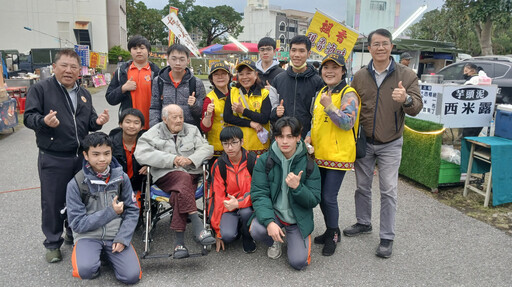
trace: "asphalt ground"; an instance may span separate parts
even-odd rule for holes
[[[252,254],[244,254],[240,240],[227,246],[226,250],[219,253],[212,251],[206,256],[181,260],[167,259],[140,259],[144,275],[138,286],[377,286],[511,286],[512,238],[504,232],[467,216],[460,212],[437,201],[403,180],[399,180],[398,211],[396,218],[396,233],[393,256],[389,259],[382,259],[375,256],[375,250],[379,241],[379,199],[377,175],[374,180],[373,215],[373,233],[351,238],[342,236],[334,256],[326,257],[321,255],[321,245],[312,245],[311,265],[301,272],[288,267],[285,244],[282,258],[273,261],[266,256],[266,246],[260,243],[256,252]],[[33,131],[24,127],[13,133],[5,131],[6,136],[0,140],[0,210],[1,214],[0,239],[0,286],[123,286],[116,280],[113,272],[109,266],[101,267],[101,276],[93,280],[82,280],[72,277],[71,255],[72,247],[66,244],[62,246],[63,262],[48,265],[44,258],[45,250],[42,243],[39,178],[37,172],[37,150]],[[340,229],[355,223],[354,204],[355,177],[353,172],[347,172],[338,197],[340,208]],[[153,252],[172,252],[174,235],[170,230],[168,218],[159,222],[153,245]],[[93,95],[93,103],[99,113],[106,107],[110,110],[111,120],[102,130],[107,132],[117,125],[117,107],[111,107],[106,103],[103,91]],[[315,209],[315,229],[312,236],[320,235],[325,229],[320,207]],[[138,253],[142,254],[142,230],[137,230],[132,241]],[[192,240],[191,234],[186,232],[186,244],[190,251],[200,251],[200,246]]]

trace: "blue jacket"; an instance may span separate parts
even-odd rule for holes
[[[86,162],[84,159],[83,170],[85,177],[85,182],[89,188],[90,194],[87,205],[83,202],[80,190],[74,177],[69,183],[67,187],[66,201],[68,220],[70,226],[73,232],[75,243],[82,238],[86,238],[106,240],[113,240],[114,243],[121,243],[126,246],[130,244],[139,216],[139,209],[133,199],[133,193],[129,178],[123,171],[121,166],[114,157],[110,165],[111,170],[110,180],[106,183],[95,176],[85,167]],[[112,200],[118,193],[119,185],[123,184],[118,200],[124,202],[124,212],[120,215],[116,214],[112,206]]]

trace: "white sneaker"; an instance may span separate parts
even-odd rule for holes
[[[274,241],[273,245],[267,249],[267,256],[272,259],[278,259],[282,254],[281,242]]]

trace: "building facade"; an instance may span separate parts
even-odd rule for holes
[[[126,0],[20,0],[16,1],[0,0],[0,33],[3,39],[0,43],[0,49],[15,49],[21,52],[27,52],[33,48],[71,48],[76,44],[89,45],[92,51],[107,53],[110,47],[118,45],[126,47]]]
[[[351,26],[361,34],[366,35],[377,28],[384,28],[394,32],[399,26],[399,22],[401,0],[354,0],[350,1],[347,1],[347,25]]]
[[[270,37],[279,40],[280,50],[285,51],[289,50],[289,43],[292,38],[297,35],[305,35],[308,26],[314,14],[312,13],[290,9],[282,10],[281,7],[270,5],[268,0],[248,0],[247,5],[244,10],[244,16],[241,25],[244,26],[244,31],[239,35],[238,40],[242,42],[248,42],[257,43],[262,37]]]

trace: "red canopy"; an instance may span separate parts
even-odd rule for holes
[[[240,43],[244,46],[250,51],[247,52],[255,53],[259,52],[258,51],[257,43],[248,43],[242,42],[244,43]],[[239,52],[243,51],[233,43],[228,44],[224,45],[223,50],[230,51],[241,51]]]

